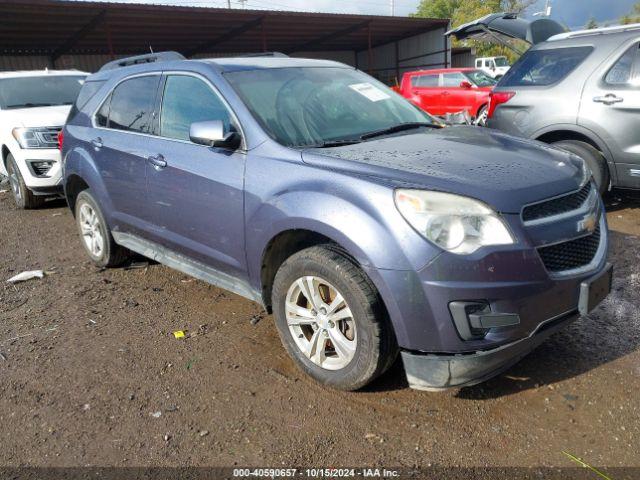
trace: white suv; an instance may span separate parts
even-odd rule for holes
[[[0,176],[8,176],[11,187],[17,206],[21,208],[35,208],[41,205],[47,196],[62,194],[60,155],[58,148],[58,134],[65,123],[71,107],[76,100],[87,73],[75,71],[46,71],[0,72]]]
[[[476,68],[482,70],[486,74],[492,78],[498,79],[502,78],[510,68],[507,58],[503,56],[496,57],[488,57],[478,58],[475,60],[475,64]]]

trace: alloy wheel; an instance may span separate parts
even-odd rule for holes
[[[87,249],[94,257],[99,258],[101,257],[104,251],[104,236],[101,229],[99,217],[94,209],[89,204],[85,203],[80,208],[79,220],[82,238]]]
[[[290,286],[286,297],[285,314],[289,330],[297,346],[304,355],[317,366],[329,370],[338,370],[347,366],[355,355],[357,344],[357,335],[355,322],[350,308],[342,295],[335,287],[325,280],[316,276],[305,276],[298,279]]]

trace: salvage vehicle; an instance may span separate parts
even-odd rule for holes
[[[495,57],[484,57],[475,59],[475,68],[480,70],[488,76],[495,79],[500,79],[506,74],[510,67],[508,60],[505,56],[499,56]]]
[[[8,176],[15,203],[20,208],[30,209],[40,207],[46,198],[63,194],[62,178],[57,137],[80,90],[87,74],[79,71],[60,71],[47,70],[35,71],[0,72],[0,176]]]
[[[453,68],[449,69],[423,70],[404,73],[398,92],[413,103],[432,115],[441,116],[446,114],[467,111],[471,117],[475,119],[477,124],[484,125],[486,121],[489,95],[497,81],[485,75],[482,71],[470,68]]]
[[[545,19],[546,28],[539,28],[539,24],[508,15],[500,20],[499,29],[495,29],[496,20],[484,18],[450,32],[459,39],[476,38],[484,32],[478,24],[493,33],[492,39],[517,38],[533,45],[514,65],[499,83],[492,94],[488,114],[490,127],[518,136],[542,141],[567,150],[579,156],[586,161],[601,192],[613,187],[640,189],[640,64],[640,24],[580,31],[565,32],[561,25],[551,26],[553,20]]]
[[[85,251],[96,266],[120,266],[132,251],[262,304],[273,315],[283,345],[301,369],[322,384],[345,390],[359,389],[386,371],[400,351],[410,386],[424,390],[471,385],[498,374],[552,334],[595,307],[609,293],[612,269],[607,262],[608,233],[602,203],[583,161],[573,154],[478,127],[446,127],[365,73],[341,63],[273,55],[186,61],[177,53],[160,53],[112,62],[87,79],[79,100],[62,133],[65,192]]]

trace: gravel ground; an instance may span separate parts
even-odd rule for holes
[[[573,466],[563,451],[602,467],[640,466],[640,398],[640,238],[640,200],[613,194],[608,200],[612,244],[611,257],[616,266],[613,294],[594,312],[553,337],[506,373],[480,386],[441,393],[418,392],[407,388],[400,363],[364,392],[346,393],[326,390],[301,374],[285,354],[270,316],[263,315],[258,305],[154,263],[146,268],[98,270],[89,263],[77,238],[73,219],[63,203],[57,201],[38,211],[16,211],[8,192],[0,197],[0,466],[369,466]],[[3,280],[29,268],[49,270],[47,277],[12,286]],[[189,338],[177,340],[170,333],[186,329]]]

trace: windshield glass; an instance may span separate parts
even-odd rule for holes
[[[345,68],[303,67],[292,67],[232,72],[224,74],[256,119],[270,136],[281,144],[294,147],[315,146],[338,141],[359,140],[362,135],[403,124],[418,122],[432,124],[437,123],[426,113],[414,106],[380,82],[361,72]]]
[[[502,67],[509,66],[508,62],[506,57],[496,57],[495,59],[495,63],[497,67]]]
[[[86,76],[60,76],[48,75],[43,76],[15,77],[0,79],[0,108],[5,109],[30,108],[35,107],[61,105],[72,105],[75,101]]]
[[[493,86],[497,84],[497,80],[490,77],[480,70],[475,70],[477,71],[464,72],[464,75],[474,84],[479,87],[489,87]]]

